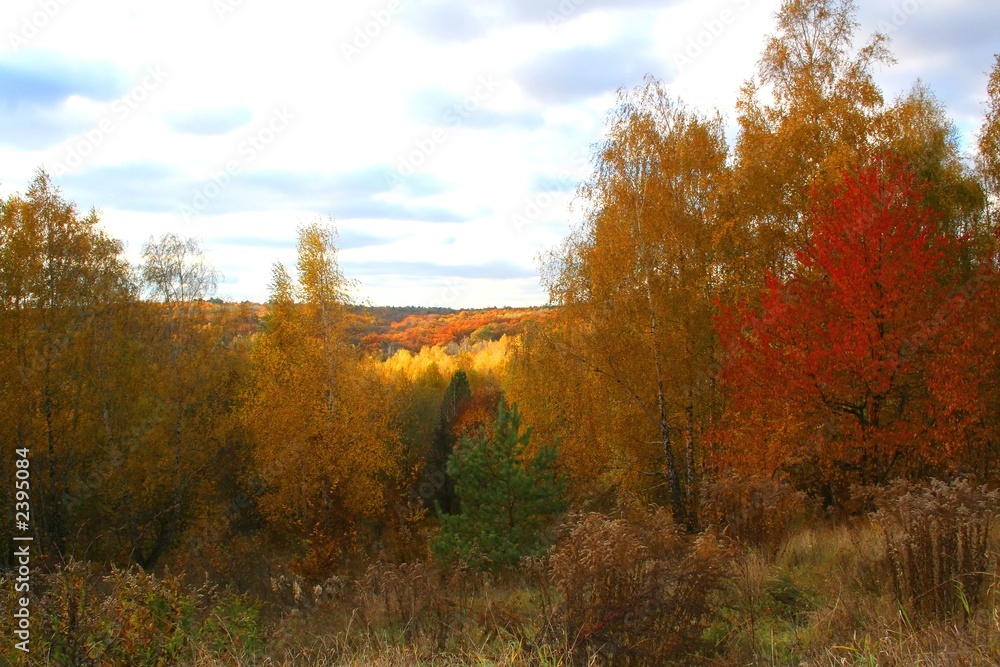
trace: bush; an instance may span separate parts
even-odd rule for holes
[[[950,484],[933,479],[929,484],[919,486],[900,480],[873,493],[879,510],[872,515],[885,540],[887,565],[897,600],[913,610],[939,616],[948,616],[961,612],[968,615],[982,599],[995,577],[995,558],[989,547],[989,533],[996,509],[1000,506],[1000,493],[960,480]]]
[[[806,515],[807,501],[805,494],[795,490],[786,483],[763,477],[745,477],[738,475],[730,475],[716,480],[706,486],[702,495],[702,516],[707,525],[711,525],[731,539],[745,545],[761,548],[770,553],[776,553],[792,530]]]
[[[708,622],[710,593],[717,587],[723,574],[724,549],[711,533],[705,533],[692,541],[673,524],[666,510],[641,512],[637,520],[632,522],[595,513],[579,515],[572,520],[565,538],[559,542],[551,558],[552,577],[561,599],[557,611],[571,654],[580,660],[587,655],[600,655],[610,664],[656,665],[683,661],[698,649],[701,635]]]
[[[359,583],[355,602],[360,613],[360,619],[368,626],[400,630],[406,642],[416,642],[422,637],[430,638],[434,645],[442,643],[450,631],[461,625],[462,618],[467,612],[476,591],[484,586],[486,575],[469,569],[460,563],[447,571],[434,559],[398,564],[377,561],[370,566]]]
[[[36,625],[31,638],[31,655],[46,655],[47,665],[127,665],[131,666],[189,664],[197,656],[211,655],[216,664],[240,664],[263,649],[264,637],[257,608],[239,596],[216,598],[208,588],[185,590],[177,579],[160,579],[137,568],[116,569],[103,573],[91,566],[71,561],[52,573],[35,575],[33,579],[32,620]],[[15,665],[14,652],[0,653],[0,657]],[[0,581],[4,592],[14,589],[10,581]],[[0,627],[6,636],[13,636],[6,628]]]

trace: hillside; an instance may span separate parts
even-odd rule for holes
[[[458,310],[412,306],[376,306],[372,307],[353,307],[350,312],[354,320],[349,328],[352,342],[368,352],[379,352],[388,357],[402,348],[417,353],[424,347],[457,345],[468,339],[474,343],[519,334],[529,322],[541,322],[555,311],[549,307],[521,308],[494,308]],[[233,303],[213,299],[205,302],[224,316],[240,322],[237,329],[240,333],[249,334],[261,329],[268,312],[268,305],[249,302]]]
[[[553,311],[549,308],[501,308],[461,310],[435,309],[408,307],[376,307],[363,309],[369,319],[356,335],[362,347],[370,351],[381,350],[383,354],[390,355],[402,348],[417,353],[422,347],[443,346],[460,343],[467,338],[472,342],[498,339],[504,335],[513,335],[521,332],[528,322],[541,321]]]

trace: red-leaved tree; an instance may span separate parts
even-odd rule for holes
[[[951,360],[962,348],[946,343],[962,310],[956,258],[963,242],[940,232],[934,212],[921,201],[924,188],[908,170],[891,158],[880,158],[844,177],[830,192],[813,191],[810,227],[812,232],[806,248],[799,252],[796,271],[786,283],[770,276],[759,307],[725,313],[716,323],[727,357],[719,376],[731,399],[717,436],[719,465],[762,475],[789,474],[801,485],[831,493],[849,483],[878,484],[893,476],[941,464],[962,447],[953,421],[967,417],[954,409],[955,401],[930,384],[948,368],[968,368]],[[962,378],[951,378],[955,386],[962,386]]]

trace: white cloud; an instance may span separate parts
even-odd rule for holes
[[[149,235],[172,231],[202,237],[210,257],[227,277],[219,292],[231,298],[265,299],[272,261],[293,262],[295,225],[329,215],[345,230],[344,267],[361,267],[362,295],[376,303],[475,306],[542,303],[546,298],[531,271],[538,251],[557,242],[570,226],[573,185],[588,174],[582,157],[600,137],[603,119],[618,86],[635,87],[647,71],[669,82],[673,92],[703,111],[717,106],[731,121],[738,88],[753,72],[765,35],[772,31],[779,0],[725,0],[672,2],[587,0],[506,0],[482,7],[453,0],[368,0],[356,3],[320,3],[302,0],[178,0],[168,3],[122,0],[6,0],[0,57],[39,59],[45,54],[105,65],[122,76],[126,90],[140,82],[147,67],[160,67],[169,75],[62,184],[83,209],[97,205],[110,232],[127,241],[133,257]],[[926,1],[893,33],[900,66],[879,76],[891,98],[924,71],[967,135],[977,126],[975,113],[992,60],[987,39],[965,39],[982,7],[969,2],[933,8]],[[88,97],[86,89],[40,116],[12,116],[0,89],[0,112],[55,146],[35,147],[26,136],[0,143],[0,181],[5,192],[24,187],[39,164],[53,164],[112,111],[109,94]],[[295,120],[239,170],[210,206],[185,222],[178,207],[241,154],[240,146],[272,119],[275,109],[289,109]],[[446,134],[405,181],[390,190],[386,178],[441,129]],[[46,1],[59,7],[16,52],[9,43]],[[868,4],[860,10],[865,35],[875,29],[885,12]],[[679,69],[675,55],[695,43],[698,55]],[[500,84],[477,98],[484,77]],[[946,80],[958,62],[969,75]],[[476,98],[455,122],[454,107]],[[394,265],[409,275],[369,270]],[[513,216],[527,213],[529,224],[514,225]],[[345,56],[345,43],[359,51]]]

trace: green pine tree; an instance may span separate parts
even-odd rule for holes
[[[430,546],[440,560],[449,562],[459,558],[475,566],[494,570],[517,563],[521,557],[539,551],[539,535],[546,519],[564,508],[564,480],[555,471],[556,450],[554,446],[542,447],[533,460],[526,460],[525,452],[531,436],[531,429],[520,432],[521,418],[516,404],[509,411],[501,400],[497,422],[491,435],[482,430],[476,437],[463,437],[457,450],[448,461],[448,474],[455,482],[455,492],[459,501],[459,513],[447,514],[437,508],[442,530]]]

